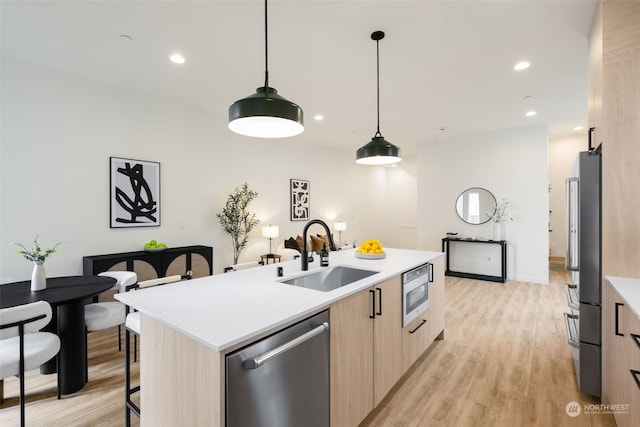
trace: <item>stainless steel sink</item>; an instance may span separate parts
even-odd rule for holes
[[[327,292],[365,278],[379,272],[343,266],[336,266],[334,267],[324,268],[315,272],[289,279],[280,281],[286,284],[303,287],[320,291]]]

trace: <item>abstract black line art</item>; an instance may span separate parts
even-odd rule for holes
[[[117,172],[129,177],[130,187],[133,191],[133,199],[127,195],[123,189],[116,186],[116,200],[122,209],[130,214],[130,218],[116,218],[116,222],[127,223],[134,223],[147,222],[138,218],[146,218],[152,222],[156,222],[155,213],[157,212],[156,203],[153,198],[150,188],[144,177],[143,168],[141,164],[135,164],[132,168],[130,163],[126,162],[124,168],[118,168]]]
[[[160,226],[159,212],[159,163],[116,158],[111,157],[111,228],[129,227]]]
[[[290,182],[291,210],[291,221],[300,220],[308,220],[310,215],[310,182],[306,180],[291,179]]]

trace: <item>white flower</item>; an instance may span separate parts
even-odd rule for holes
[[[514,221],[514,218],[509,206],[509,202],[507,198],[502,198],[501,201],[496,203],[495,207],[495,211],[493,213],[485,213],[493,222],[498,223],[502,223],[508,221]]]

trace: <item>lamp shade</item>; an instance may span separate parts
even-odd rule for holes
[[[397,163],[401,161],[401,157],[400,148],[387,141],[381,136],[375,135],[369,143],[358,149],[356,155],[356,163],[367,165],[387,165]]]
[[[334,231],[340,231],[338,232],[345,231],[346,231],[347,227],[347,225],[345,222],[339,221],[341,222],[335,222],[334,225]]]
[[[229,108],[228,116],[229,122],[227,127],[234,132],[246,136],[264,138],[281,138],[294,136],[303,132],[303,110],[296,104],[277,94],[277,89],[270,87],[259,87],[254,94],[234,102]]]
[[[268,226],[263,226],[262,231],[262,237],[267,238],[277,238],[279,235],[279,227],[276,225],[266,225]]]

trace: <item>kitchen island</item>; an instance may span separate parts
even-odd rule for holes
[[[423,328],[425,340],[443,336],[444,322],[443,253],[389,248],[385,259],[372,260],[355,258],[355,250],[330,252],[330,267],[345,266],[375,271],[375,274],[328,292],[323,292],[285,284],[280,281],[321,270],[318,259],[309,265],[309,272],[300,271],[300,260],[267,265],[246,270],[200,278],[174,284],[117,295],[118,299],[142,313],[141,366],[141,393],[142,425],[225,425],[224,402],[225,380],[225,355],[316,313],[328,309],[337,316],[331,316],[332,359],[331,363],[332,383],[336,383],[332,372],[339,372],[341,368],[334,363],[334,347],[345,344],[335,343],[346,330],[338,323],[345,313],[338,304],[353,300],[376,285],[386,283],[397,300],[397,316],[393,322],[398,334],[403,332],[401,321],[401,287],[399,278],[403,272],[427,262],[434,262],[434,282],[431,286],[432,297],[429,313],[439,318],[428,323],[436,325],[435,329]],[[401,347],[396,349],[403,362],[401,375],[426,348],[422,348],[417,355],[406,360],[400,349],[416,347],[412,344],[398,341]],[[339,425],[338,419],[333,419],[333,413],[340,414],[339,408],[334,408],[334,389],[332,385],[332,425]],[[283,267],[283,277],[277,277],[277,267]],[[342,326],[350,327],[352,320]],[[414,328],[412,323],[405,328]]]

